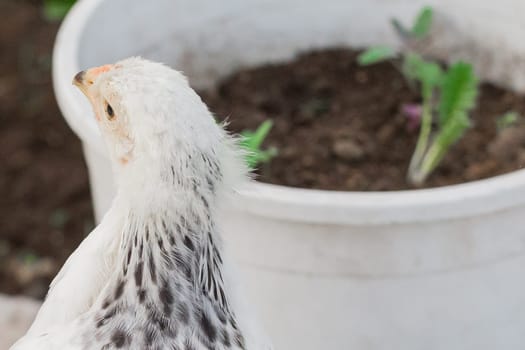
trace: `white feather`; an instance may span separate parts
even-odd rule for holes
[[[119,189],[116,199],[100,225],[89,235],[69,258],[52,283],[46,299],[27,335],[14,345],[12,350],[146,348],[152,343],[158,348],[187,348],[190,343],[195,350],[228,349],[269,350],[271,346],[254,321],[246,302],[242,298],[229,260],[224,257],[220,235],[221,221],[219,208],[232,198],[233,189],[246,180],[246,167],[235,141],[216,123],[205,105],[191,88],[183,75],[163,65],[132,57],[106,68],[87,71],[80,87],[90,99],[108,147]],[[181,306],[190,313],[186,320]],[[115,115],[108,115],[108,104]]]

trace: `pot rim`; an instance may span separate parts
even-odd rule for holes
[[[313,190],[266,184],[254,181],[240,189],[234,205],[239,211],[282,220],[321,224],[375,225],[438,221],[483,216],[510,208],[525,205],[525,170],[518,170],[507,174],[485,179],[461,184],[428,189],[378,192],[354,192]],[[79,71],[78,52],[81,36],[92,14],[103,0],[82,0],[75,5],[64,20],[57,36],[53,54],[53,84],[59,106],[67,122],[84,144],[101,154],[106,154],[104,145],[94,119],[89,115],[87,102],[82,106],[80,93],[71,86],[72,75]]]

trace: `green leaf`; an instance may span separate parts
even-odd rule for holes
[[[425,85],[431,86],[435,86],[440,85],[443,77],[443,71],[439,65],[433,62],[426,62],[418,67],[417,74],[419,80]]]
[[[394,18],[394,19],[391,20],[391,24],[394,29],[394,30],[400,38],[405,39],[409,38],[412,34],[410,29],[409,31],[399,20]]]
[[[392,48],[384,46],[374,47],[369,49],[362,53],[358,57],[358,61],[359,65],[363,66],[375,64],[396,57],[396,52]]]
[[[430,31],[432,25],[433,17],[433,11],[432,7],[424,7],[420,12],[413,25],[411,32],[416,38],[421,39],[428,35]]]
[[[497,119],[496,123],[498,131],[511,127],[517,123],[520,118],[520,116],[517,112],[513,111],[506,113],[502,116]]]
[[[264,163],[268,162],[277,155],[277,151],[274,147],[267,150],[261,150],[260,148],[262,144],[267,136],[273,125],[273,121],[267,120],[259,126],[255,132],[249,130],[245,130],[241,133],[242,139],[240,143],[241,147],[247,151],[246,160],[249,167],[253,169],[260,163]]]
[[[250,169],[252,169],[256,168],[258,164],[262,163],[266,163],[268,162],[274,157],[278,154],[277,149],[273,148],[271,148],[267,150],[259,150],[253,151],[246,155],[246,160],[248,165]]]
[[[21,255],[21,259],[25,265],[32,265],[36,263],[39,259],[37,255],[31,252],[26,252],[28,253],[24,253]]]
[[[406,77],[410,79],[419,81],[422,85],[424,90],[429,90],[441,84],[444,74],[440,66],[434,62],[424,61],[420,55],[413,53],[409,53],[404,57],[403,66],[403,72]]]
[[[412,80],[418,80],[418,74],[419,68],[424,61],[423,60],[420,55],[413,53],[410,52],[405,55],[404,54],[402,70],[404,75],[408,78]]]
[[[44,15],[47,20],[54,21],[63,19],[70,9],[75,4],[76,0],[44,0]]]
[[[436,144],[438,144],[440,148],[445,150],[452,145],[462,137],[465,131],[469,128],[471,124],[468,115],[465,111],[461,111],[456,114],[453,118],[448,119],[447,123],[440,129],[436,137]]]
[[[426,155],[421,166],[421,170],[422,180],[424,180],[439,164],[445,155],[449,148],[461,138],[466,130],[470,127],[470,122],[467,114],[463,112],[458,114],[457,114],[455,118],[449,120],[446,125],[440,129],[433,142],[432,145]]]
[[[243,136],[243,140],[241,143],[245,146],[250,149],[259,149],[272,127],[274,123],[270,120],[266,120],[259,126],[255,132],[248,130],[243,131],[241,134]]]
[[[459,118],[463,116],[468,115],[468,111],[474,107],[478,93],[478,80],[474,72],[472,65],[462,62],[458,62],[451,66],[444,77],[441,89],[441,98],[439,108],[439,122],[442,127],[452,118]]]
[[[58,229],[63,229],[65,225],[69,222],[70,218],[70,216],[67,210],[60,208],[58,208],[52,212],[49,218],[49,223],[53,228]]]

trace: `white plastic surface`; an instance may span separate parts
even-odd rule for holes
[[[525,170],[474,183],[429,190],[375,193],[331,192],[295,189],[255,183],[241,193],[238,204],[227,211],[226,243],[242,269],[248,290],[277,349],[442,350],[523,350],[525,346]],[[104,154],[103,144],[86,101],[71,85],[71,77],[79,70],[137,54],[165,62],[185,72],[195,87],[207,86],[239,67],[290,58],[299,51],[335,45],[361,46],[374,43],[396,43],[387,20],[394,16],[409,21],[423,4],[433,4],[455,32],[437,33],[436,45],[428,50],[457,48],[452,58],[465,57],[474,59],[483,76],[521,91],[525,85],[525,29],[522,18],[525,2],[513,0],[488,1],[484,0],[332,0],[323,2],[298,0],[225,0],[218,2],[199,0],[158,0],[151,2],[136,0],[81,0],[66,19],[57,39],[54,58],[54,84],[60,107],[67,121],[82,140],[89,168],[97,218],[101,217],[110,204],[114,191],[110,165]]]

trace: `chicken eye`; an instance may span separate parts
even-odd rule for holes
[[[114,117],[115,116],[114,111],[110,104],[107,104],[106,109],[107,115],[109,120],[112,120]]]

